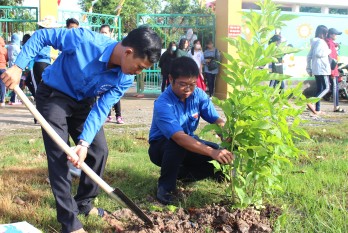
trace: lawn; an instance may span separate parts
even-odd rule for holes
[[[272,198],[266,197],[268,202],[283,208],[283,215],[278,219],[279,225],[275,231],[286,232],[348,232],[348,213],[347,209],[348,185],[346,181],[348,176],[347,146],[348,120],[342,120],[329,123],[316,123],[315,127],[309,123],[307,128],[313,140],[297,142],[299,147],[308,151],[308,156],[294,161],[294,166],[285,169],[284,191]],[[21,221],[26,221],[45,232],[60,232],[60,225],[56,220],[55,205],[47,179],[47,165],[42,141],[41,132],[37,129],[19,129],[0,136],[0,223],[7,223]],[[148,200],[154,197],[160,169],[151,163],[147,154],[147,132],[137,131],[136,127],[118,126],[123,127],[125,134],[121,134],[114,129],[115,125],[107,125],[106,132],[110,153],[104,179],[113,187],[118,187],[122,190],[144,210],[152,209],[154,204],[149,204]],[[218,184],[208,180],[195,183],[184,187],[192,191],[191,195],[180,203],[182,208],[201,207],[207,204],[215,203],[223,199],[222,184]],[[102,221],[96,218],[87,218],[80,216],[87,232],[111,232],[110,227]],[[119,208],[116,202],[110,199],[107,194],[103,193],[95,200],[95,205],[113,211]],[[76,185],[77,180],[73,180]]]

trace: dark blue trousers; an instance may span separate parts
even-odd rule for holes
[[[317,97],[321,99],[322,98],[328,93],[330,89],[329,80],[329,76],[327,75],[315,75],[315,77],[317,89],[316,97]],[[320,100],[316,103],[316,111],[320,111]]]
[[[216,74],[209,73],[205,73],[204,76],[206,79],[208,83],[209,95],[211,98],[214,95],[215,91],[215,84]]]
[[[82,228],[82,224],[77,217],[78,214],[88,214],[92,207],[92,201],[100,191],[98,185],[82,172],[76,194],[74,198],[71,193],[72,187],[72,178],[69,172],[67,156],[48,135],[43,129],[42,131],[44,143],[47,156],[49,176],[52,191],[56,202],[57,218],[61,224],[63,233],[67,233]],[[84,123],[89,113],[94,102],[93,98],[78,101],[42,83],[38,87],[36,94],[36,102],[38,110],[63,140],[68,143],[69,135],[77,145],[78,140],[77,137],[81,134]],[[107,146],[103,129],[101,129],[97,134],[93,142],[88,150],[88,154],[85,161],[88,166],[100,176],[103,174],[108,153]]]
[[[210,157],[191,152],[180,146],[175,142],[173,140],[169,140],[163,137],[162,139],[150,142],[149,152],[150,160],[156,165],[161,167],[161,172],[160,177],[158,181],[158,187],[163,187],[166,191],[170,192],[176,190],[176,180],[179,179],[201,180],[210,177],[214,177],[214,166],[208,162],[212,160]],[[217,144],[196,138],[198,140],[202,143],[216,149],[220,147]]]

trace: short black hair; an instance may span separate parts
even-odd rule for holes
[[[66,21],[66,27],[68,28],[70,24],[77,24],[79,27],[79,21],[77,19],[73,18],[68,18]]]
[[[31,35],[29,34],[25,34],[24,36],[23,34],[22,43],[22,47],[31,37]]]
[[[281,41],[281,36],[279,35],[273,35],[269,42],[269,44],[276,42]]]
[[[195,61],[191,58],[186,56],[182,56],[182,57],[177,58],[172,61],[169,73],[173,79],[173,81],[174,83],[176,79],[180,77],[188,77],[186,78],[193,77],[198,77],[199,73],[199,70],[197,65]]]
[[[319,25],[316,29],[315,33],[315,37],[318,38],[325,39],[327,36],[328,32],[328,28],[324,25]]]
[[[100,26],[99,30],[103,29],[104,28],[108,28],[111,33],[111,30],[110,25],[106,24],[104,24]]]
[[[147,27],[140,27],[138,28],[133,30],[123,39],[121,43],[123,46],[127,46],[133,48],[135,57],[142,58],[147,58],[148,61],[152,63],[156,63],[159,59],[161,55],[162,44],[161,39],[153,30]]]

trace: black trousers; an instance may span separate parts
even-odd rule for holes
[[[33,68],[34,79],[36,86],[37,87],[38,87],[42,79],[42,74],[46,67],[50,66],[50,64],[43,62],[35,62]]]
[[[27,86],[33,97],[35,97],[35,88],[32,80],[32,76],[30,70],[27,74],[25,81],[25,85]]]
[[[182,147],[172,140],[169,140],[163,137],[162,139],[150,142],[149,152],[150,160],[156,165],[161,167],[161,172],[160,177],[158,181],[158,186],[163,188],[169,192],[175,190],[176,186],[176,179],[200,180],[210,177],[214,177],[214,167],[209,161],[213,160],[209,157],[189,151]],[[217,144],[196,138],[198,140],[202,143],[216,149],[220,148]]]
[[[120,99],[116,104],[115,103],[113,107],[115,111],[115,114],[116,118],[120,116],[121,116],[121,104]],[[111,109],[108,115],[109,116],[111,116]]]
[[[83,227],[77,216],[79,214],[88,214],[92,207],[92,201],[100,191],[98,185],[82,172],[76,194],[74,198],[71,193],[72,187],[72,178],[69,172],[67,156],[48,135],[43,129],[42,131],[44,143],[47,156],[49,176],[52,191],[56,202],[57,218],[61,224],[63,233],[71,232]],[[36,102],[38,110],[63,140],[67,142],[70,136],[76,144],[78,141],[77,137],[81,134],[84,123],[89,113],[94,102],[94,98],[78,101],[48,86],[41,82],[36,93]],[[88,154],[85,161],[88,166],[100,176],[103,174],[108,154],[106,141],[103,128],[97,134],[88,150]]]
[[[169,86],[170,82],[169,84],[169,74],[162,74],[162,81],[161,88],[161,92],[164,92],[165,88]]]
[[[216,74],[209,73],[205,73],[205,77],[208,83],[209,95],[211,98],[214,94],[215,90],[215,84]]]

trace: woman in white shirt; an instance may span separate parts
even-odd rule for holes
[[[204,61],[204,53],[203,55],[201,44],[199,40],[195,40],[193,46],[189,52],[188,53],[189,57],[191,57],[196,63],[199,69],[201,75],[202,73],[202,69]]]
[[[319,25],[316,30],[315,34],[315,38],[313,40],[311,44],[311,48],[307,56],[307,71],[310,76],[314,75],[315,77],[317,88],[317,93],[316,97],[321,98],[326,95],[329,90],[329,77],[331,74],[331,69],[328,57],[331,51],[325,41],[328,31],[327,27],[323,25]],[[318,114],[322,113],[320,109],[320,100],[316,103],[315,107],[311,104],[306,105],[313,113]]]
[[[204,53],[203,55],[201,44],[199,40],[195,40],[191,49],[188,53],[188,56],[192,58],[196,63],[199,69],[199,76],[197,82],[197,87],[201,88],[202,90],[206,91],[206,85],[204,81],[204,78],[202,74],[202,70],[204,62]]]

